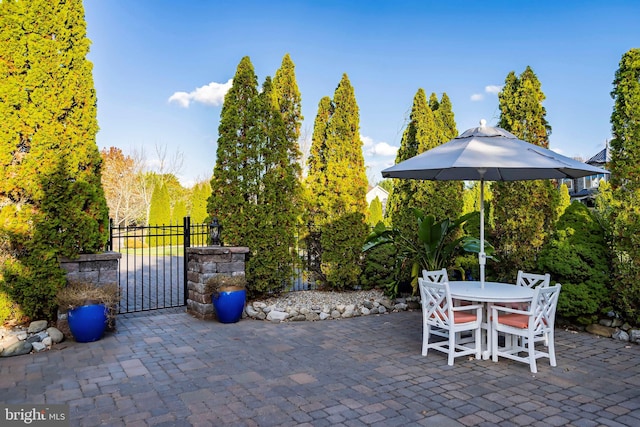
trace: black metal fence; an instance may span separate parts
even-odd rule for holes
[[[122,253],[118,271],[121,294],[120,313],[135,312],[182,306],[186,305],[187,295],[186,262],[187,264],[186,247],[207,246],[208,224],[190,224],[190,217],[185,217],[182,224],[143,226],[110,226],[109,250]]]
[[[121,293],[120,306],[120,313],[136,312],[184,306],[187,300],[187,262],[186,249],[190,247],[200,247],[208,245],[209,224],[190,224],[190,217],[185,217],[182,224],[143,226],[117,226],[110,224],[109,250],[120,252],[122,256],[120,261],[118,274]],[[293,250],[297,253],[299,261],[294,267],[294,272],[289,283],[284,283],[282,288],[273,292],[284,292],[316,289],[311,274],[312,257],[303,245],[298,245]]]

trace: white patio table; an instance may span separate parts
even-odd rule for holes
[[[449,281],[451,295],[453,299],[484,303],[485,308],[482,328],[487,331],[483,335],[483,351],[482,356],[485,360],[491,358],[491,329],[492,325],[489,314],[489,308],[490,303],[514,303],[531,302],[534,295],[534,290],[524,286],[517,286],[513,284],[494,282],[485,282],[483,288],[480,281]]]

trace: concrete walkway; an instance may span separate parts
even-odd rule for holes
[[[0,403],[67,403],[72,425],[89,426],[300,426],[403,426],[412,425],[445,426],[640,426],[640,347],[588,334],[556,331],[558,367],[551,369],[546,358],[538,362],[539,373],[532,376],[527,365],[500,359],[499,363],[458,358],[453,367],[447,367],[445,353],[433,352],[425,359],[420,354],[421,337],[420,312],[406,312],[336,321],[305,322],[277,324],[248,320],[229,325],[193,319],[181,309],[118,316],[118,331],[97,342],[83,344],[71,342],[44,353],[0,359]]]

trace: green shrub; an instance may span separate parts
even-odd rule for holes
[[[398,290],[394,291],[397,282],[395,276],[397,255],[396,248],[392,245],[380,245],[364,253],[363,271],[360,280],[360,286],[366,290],[376,288],[384,289],[386,293],[395,296]]]
[[[57,307],[54,299],[57,291],[65,285],[65,273],[59,265],[56,257],[51,257],[35,252],[19,261],[13,260],[6,261],[2,267],[3,271],[3,281],[0,285],[2,292],[6,293],[10,300],[14,302],[17,308],[13,313],[17,314],[13,320],[20,321],[23,316],[31,320],[38,319],[54,320],[56,316]]]
[[[20,308],[10,297],[4,290],[0,289],[0,325],[2,325],[9,321],[13,320],[17,323],[20,323],[24,316]]]
[[[605,241],[604,230],[585,205],[574,201],[565,211],[558,221],[555,232],[549,242],[541,251],[538,258],[538,267],[541,272],[551,273],[552,280],[562,284],[562,290],[559,297],[557,312],[560,317],[582,324],[589,324],[611,309],[610,286],[611,267],[610,262],[611,256]]]

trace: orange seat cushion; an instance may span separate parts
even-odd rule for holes
[[[524,329],[528,328],[529,324],[529,316],[520,314],[511,313],[509,314],[500,314],[498,317],[498,322],[502,324],[510,326]]]
[[[458,324],[464,323],[473,322],[477,320],[477,316],[474,314],[469,313],[460,311],[461,312],[454,312],[454,322]]]

